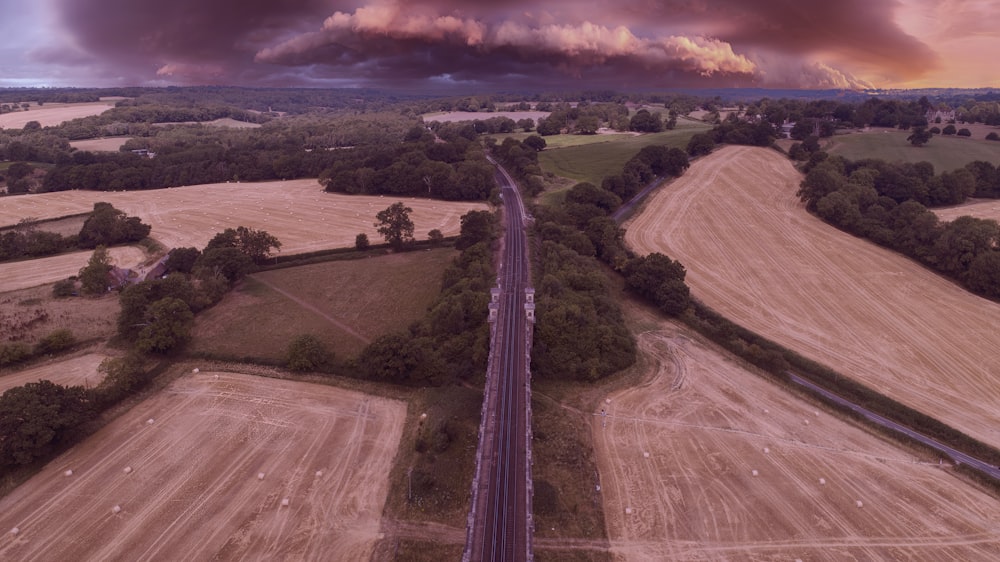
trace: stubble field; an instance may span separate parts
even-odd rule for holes
[[[921,458],[801,400],[748,371],[693,335],[666,320],[646,320],[646,331],[639,335],[638,384],[610,394],[601,404],[608,416],[594,415],[592,425],[612,558],[625,561],[668,560],[925,560],[948,561],[989,560],[1000,557],[1000,506],[992,496],[961,480],[933,458]]]
[[[28,121],[38,121],[41,126],[54,126],[73,119],[97,115],[114,107],[116,101],[101,101],[97,102],[63,104],[59,103],[49,103],[42,106],[33,103],[28,111],[22,111],[7,113],[0,115],[0,128],[21,129]]]
[[[13,373],[0,376],[0,394],[11,388],[29,383],[45,380],[64,386],[78,386],[93,387],[100,383],[103,377],[98,371],[98,367],[107,356],[99,353],[89,353],[83,355],[18,371]]]
[[[388,474],[399,442],[406,404],[325,386],[225,373],[187,374],[46,466],[41,472],[0,501],[0,558],[14,560],[205,560],[209,559],[362,560],[371,556],[388,487]]]
[[[773,150],[729,146],[695,163],[685,175],[655,194],[643,210],[627,226],[626,242],[639,253],[662,252],[684,264],[693,295],[737,323],[833,368],[993,446],[1000,446],[1000,414],[994,406],[1000,399],[1000,382],[992,374],[1000,371],[1000,305],[977,297],[905,258],[837,230],[808,214],[795,196],[801,176],[784,156]]]
[[[0,292],[12,291],[55,282],[77,274],[87,264],[94,251],[83,251],[22,261],[0,263]],[[125,268],[132,268],[143,262],[147,257],[143,249],[135,246],[120,246],[107,249],[112,264]]]
[[[952,221],[961,216],[971,216],[976,218],[992,220],[1000,222],[1000,201],[996,200],[982,199],[975,199],[961,205],[946,208],[934,209],[933,210],[940,220],[945,222]]]
[[[282,253],[287,254],[354,246],[356,234],[365,233],[374,244],[382,239],[374,225],[376,213],[400,200],[413,209],[411,218],[415,225],[415,238],[424,240],[431,229],[438,229],[446,236],[459,234],[460,216],[471,210],[487,209],[485,204],[476,202],[447,202],[425,199],[349,195],[326,193],[315,179],[253,183],[221,183],[143,191],[114,192],[68,191],[22,196],[10,199],[0,210],[0,225],[13,225],[26,216],[45,219],[92,211],[94,202],[104,201],[152,226],[151,237],[167,247],[202,247],[216,234],[227,228],[245,226],[270,232],[282,242]]]

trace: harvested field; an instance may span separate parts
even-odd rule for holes
[[[730,146],[696,162],[685,175],[656,193],[628,225],[626,242],[639,253],[662,252],[684,264],[693,295],[732,320],[991,445],[1000,447],[1000,414],[995,406],[1000,400],[1000,381],[993,374],[1000,371],[1000,304],[984,300],[899,255],[841,232],[807,213],[795,195],[801,176],[784,156],[770,149]]]
[[[976,199],[960,205],[946,208],[937,208],[932,210],[938,217],[942,221],[951,221],[961,216],[970,216],[981,219],[987,219],[1000,222],[1000,201],[989,199]]]
[[[62,104],[58,103],[47,103],[42,106],[33,103],[30,110],[7,113],[0,115],[0,128],[17,129],[22,129],[28,121],[38,121],[42,127],[58,125],[66,121],[78,118],[98,115],[114,107],[115,101],[101,101],[99,102],[77,103]]]
[[[117,293],[111,293],[99,298],[83,297],[54,298],[49,284],[0,293],[0,344],[16,342],[32,345],[57,329],[69,329],[78,341],[107,340],[115,331],[115,323],[120,307]]]
[[[110,137],[106,138],[90,139],[69,142],[70,146],[82,151],[101,152],[118,152],[121,147],[131,138],[129,137]]]
[[[0,263],[0,291],[9,291],[51,283],[78,274],[79,270],[86,266],[94,251],[90,250],[22,261]],[[107,249],[112,263],[121,267],[130,268],[142,263],[146,258],[145,250],[136,246],[120,246]]]
[[[60,385],[94,387],[104,378],[98,371],[98,367],[107,356],[102,354],[91,353],[73,358],[50,363],[7,374],[0,376],[0,394],[11,388],[42,380],[47,380]]]
[[[218,304],[197,317],[190,351],[237,358],[250,357],[282,361],[291,340],[303,333],[314,334],[326,343],[338,358],[353,357],[378,336],[405,329],[409,324],[422,318],[440,290],[443,271],[457,254],[455,250],[444,248],[429,251],[409,252],[364,259],[335,261],[262,272],[251,275]],[[268,330],[261,330],[260,325],[269,325]]]
[[[209,560],[213,559],[364,560],[372,554],[388,486],[388,475],[399,441],[406,408],[404,403],[325,386],[227,373],[187,374],[46,466],[40,473],[0,500],[0,558],[14,560]]]
[[[438,229],[446,236],[457,235],[460,229],[460,216],[471,210],[487,209],[485,203],[467,202],[448,202],[426,199],[372,196],[352,196],[324,192],[316,180],[303,179],[255,183],[222,183],[143,191],[116,192],[72,191],[28,195],[11,198],[0,210],[0,225],[13,225],[25,217],[50,218],[91,211],[95,202],[104,201],[152,226],[151,236],[166,247],[204,247],[213,236],[227,228],[245,226],[269,232],[281,241],[283,255],[326,249],[353,246],[357,234],[365,232],[373,243],[383,240],[374,225],[376,214],[398,200],[411,207],[416,239],[425,239],[429,230]]]
[[[548,117],[551,112],[535,111],[507,111],[485,112],[471,112],[456,111],[450,112],[427,114],[421,116],[424,122],[454,122],[480,120],[484,121],[496,117],[506,117],[516,121],[523,119],[532,119],[537,123],[539,119]]]
[[[947,561],[994,560],[1000,557],[1000,505],[989,494],[953,475],[950,466],[939,466],[937,458],[921,458],[801,400],[748,371],[690,333],[665,320],[646,320],[646,330],[637,337],[641,359],[636,368],[640,383],[608,395],[598,406],[607,410],[607,418],[594,411],[592,426],[612,556],[623,561],[672,560],[924,560]]]

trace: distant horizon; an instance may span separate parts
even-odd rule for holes
[[[486,5],[466,0],[288,0],[279,3],[232,0],[131,0],[39,0],[7,12],[0,24],[0,87],[87,87],[228,85],[242,87],[298,87],[484,91],[510,88],[572,90],[615,88],[624,90],[725,88],[893,90],[1000,87],[992,56],[1000,50],[1000,26],[995,25],[993,12],[979,0],[843,0],[835,3],[782,0],[625,0],[609,7],[582,0],[504,0]]]

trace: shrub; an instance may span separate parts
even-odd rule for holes
[[[59,352],[67,349],[73,346],[76,342],[76,338],[70,330],[66,329],[57,329],[46,336],[36,343],[34,350],[35,355],[41,355]]]
[[[997,132],[991,132],[985,136],[986,140],[999,141],[1000,141],[1000,134],[999,136]]]
[[[65,279],[56,282],[53,286],[53,296],[57,298],[63,298],[73,296],[76,294],[75,280],[71,279]]]
[[[967,137],[971,137],[972,135],[971,131],[970,130],[966,128],[962,128],[957,131],[957,135],[960,136]]]
[[[355,246],[357,250],[362,251],[367,250],[370,246],[370,241],[365,233],[359,233],[356,237],[355,242]]]
[[[332,359],[332,355],[318,338],[310,334],[304,334],[293,339],[288,347],[286,355],[286,364],[289,369],[295,371],[310,371],[319,370],[328,365]]]
[[[21,343],[11,343],[13,344],[0,345],[0,367],[11,365],[18,363],[25,360],[31,356],[31,349],[27,344]]]

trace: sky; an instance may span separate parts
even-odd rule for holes
[[[460,0],[0,0],[0,87],[220,85],[392,88],[410,90],[553,90],[751,87],[824,89],[851,88],[1000,87],[1000,69],[993,60],[1000,54],[1000,0]]]

